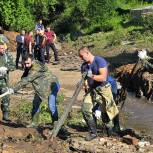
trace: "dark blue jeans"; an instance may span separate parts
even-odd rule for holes
[[[52,119],[53,122],[58,120],[58,112],[56,104],[57,102],[57,94],[60,88],[60,84],[58,83],[53,83],[52,91],[49,97],[49,103],[48,103],[50,111],[51,111],[51,115]]]

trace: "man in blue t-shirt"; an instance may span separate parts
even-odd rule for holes
[[[111,89],[111,86],[107,80],[108,74],[108,65],[107,61],[103,58],[99,56],[94,56],[87,47],[83,47],[79,49],[79,55],[81,59],[85,61],[82,65],[81,67],[81,71],[82,73],[87,72],[87,77],[84,86],[86,93],[83,101],[82,110],[83,116],[91,132],[86,138],[87,142],[97,137],[97,131],[95,117],[96,114],[93,114],[93,109],[95,105],[99,104],[100,108],[100,110],[102,113],[102,118],[107,128],[108,133],[109,132],[113,129],[114,125],[113,124],[113,120],[116,115],[118,115],[118,110],[114,101]]]

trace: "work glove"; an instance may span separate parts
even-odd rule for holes
[[[93,77],[92,70],[90,68],[87,72],[87,77],[92,78]]]
[[[117,81],[116,84],[117,82],[117,89],[121,89],[122,87],[120,83],[120,82]]]
[[[4,66],[0,67],[0,76],[2,76],[6,75],[7,71],[8,71],[7,67],[2,67]]]
[[[148,58],[146,50],[142,49],[144,50],[138,52],[138,57],[142,60]]]
[[[8,91],[6,91],[10,94],[14,94],[14,89],[12,88],[8,88]]]
[[[101,111],[99,109],[95,111],[95,116],[98,120],[101,119]]]

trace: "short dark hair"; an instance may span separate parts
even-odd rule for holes
[[[83,46],[79,48],[78,53],[79,55],[80,53],[80,51],[84,49],[86,49],[90,51],[90,50],[88,46]]]
[[[22,58],[24,62],[25,61],[28,60],[29,57],[33,62],[33,55],[28,53],[27,53],[25,54],[24,54]]]

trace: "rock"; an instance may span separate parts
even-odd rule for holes
[[[150,142],[146,141],[142,141],[144,140],[138,142],[138,146],[142,148],[142,147],[147,146],[151,145],[150,144]]]
[[[103,137],[105,138],[95,139],[91,141],[84,141],[84,139],[83,138],[79,138],[71,139],[70,146],[70,148],[74,151],[81,152],[98,153],[124,153],[122,152],[126,153],[133,152],[131,153],[136,153],[137,151],[136,152],[136,147],[132,145],[128,145],[119,141],[119,140],[113,138]]]
[[[129,135],[127,135],[123,137],[123,142],[124,142],[130,145],[138,145],[139,141],[138,139]]]

